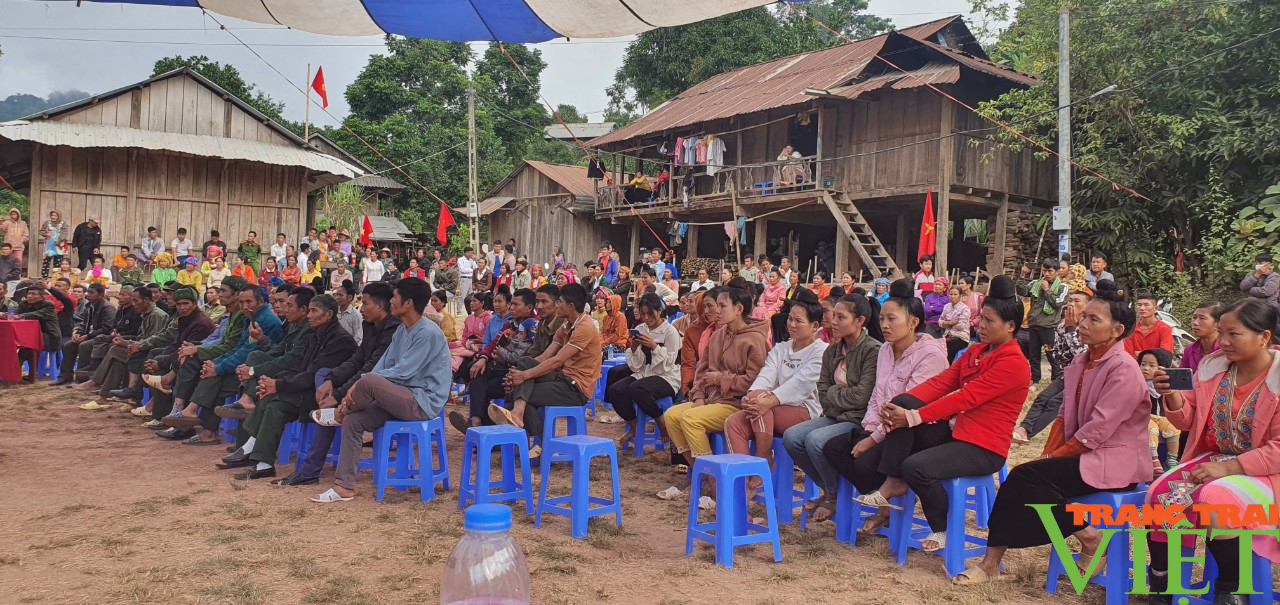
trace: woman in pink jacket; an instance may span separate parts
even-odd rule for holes
[[[782,279],[782,273],[776,268],[772,268],[767,275],[766,284],[752,313],[752,317],[760,319],[768,319],[773,315],[778,312],[782,305],[787,291],[787,286]]]
[[[1182,463],[1162,475],[1148,489],[1148,504],[1187,505],[1186,519],[1197,527],[1236,528],[1242,527],[1220,517],[1214,525],[1189,508],[1194,504],[1235,505],[1242,511],[1250,505],[1274,506],[1280,481],[1280,415],[1276,415],[1280,383],[1280,351],[1271,349],[1277,317],[1275,309],[1259,299],[1247,298],[1217,312],[1220,350],[1203,359],[1195,373],[1194,389],[1183,392],[1171,390],[1168,375],[1161,369],[1152,381],[1158,394],[1163,396],[1168,421],[1189,435]],[[1240,574],[1239,537],[1227,534],[1210,539],[1206,546],[1218,566],[1214,604],[1246,604],[1248,596],[1232,594],[1238,589]],[[1149,576],[1151,592],[1164,592],[1168,583],[1168,537],[1162,530],[1148,533],[1150,555]],[[1252,536],[1252,551],[1280,563],[1280,546],[1274,537]],[[1251,529],[1276,531],[1276,525],[1263,523]],[[1157,602],[1171,603],[1168,595],[1152,595],[1163,599]],[[1195,546],[1193,537],[1183,546]]]
[[[1089,348],[1064,369],[1065,396],[1041,457],[1014,468],[1000,488],[991,512],[987,548],[983,560],[955,577],[956,584],[978,584],[1000,576],[999,567],[1007,548],[1027,548],[1051,543],[1037,511],[1028,504],[1055,504],[1054,517],[1063,535],[1076,535],[1082,546],[1078,565],[1087,570],[1097,554],[1096,570],[1102,570],[1104,553],[1097,551],[1103,535],[1099,529],[1076,523],[1065,507],[1067,500],[1096,492],[1132,489],[1137,483],[1150,481],[1152,473],[1147,437],[1150,407],[1145,380],[1137,363],[1118,343],[1133,332],[1137,312],[1110,280],[1098,281],[1097,297],[1085,307],[1077,331],[1080,341]]]

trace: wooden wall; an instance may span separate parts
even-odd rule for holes
[[[517,198],[501,210],[489,215],[489,233],[481,241],[516,239],[518,253],[527,255],[532,262],[550,262],[554,245],[562,246],[568,262],[574,263],[581,269],[586,262],[596,260],[601,241],[610,240],[624,257],[629,234],[626,227],[596,220],[592,212],[574,213],[570,211],[572,197],[566,189],[526,165],[512,180],[491,195],[495,197],[512,197]]]
[[[205,135],[292,146],[297,145],[267,125],[190,77],[178,75],[53,118],[63,122],[123,127],[171,133]]]
[[[1057,182],[1056,159],[1039,160],[1034,157],[1034,150],[1028,147],[1016,152],[973,137],[958,136],[952,140],[955,147],[955,172],[954,185],[1008,193],[1015,197],[1057,201]],[[955,131],[967,131],[991,128],[995,125],[963,107],[955,106],[956,112]],[[995,131],[975,132],[974,137],[982,137]]]
[[[823,157],[843,159],[822,162],[822,175],[835,177],[835,188],[851,191],[881,190],[941,183],[939,142],[928,140],[938,137],[941,126],[942,99],[928,91],[883,91],[876,100],[836,104],[834,112],[824,112],[822,125]],[[829,124],[824,121],[835,113],[835,124]],[[873,155],[852,156],[879,151]]]
[[[156,226],[167,243],[176,236],[177,227],[187,227],[190,239],[202,244],[211,229],[218,229],[232,247],[251,229],[258,232],[260,241],[274,241],[275,232],[284,232],[294,239],[302,232],[301,218],[306,210],[306,169],[257,163],[185,156],[150,151],[107,148],[81,149],[35,145],[31,191],[33,229],[46,219],[50,210],[58,210],[71,229],[91,216],[101,223],[105,256],[113,255],[112,246],[138,246],[148,226]]]

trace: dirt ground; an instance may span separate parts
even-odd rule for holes
[[[383,503],[374,502],[369,478],[356,502],[318,505],[307,500],[331,483],[331,467],[318,487],[282,488],[259,481],[235,481],[212,465],[224,450],[185,446],[156,438],[131,415],[115,411],[87,412],[76,408],[88,398],[39,385],[0,388],[0,474],[4,488],[0,512],[0,603],[113,604],[385,604],[437,602],[442,564],[462,534],[462,515],[456,508],[462,436],[449,429],[449,450],[455,489],[423,504],[416,491],[390,492]],[[596,519],[586,540],[571,539],[567,518],[548,516],[539,530],[524,514],[517,514],[514,534],[528,557],[535,604],[617,603],[962,603],[1102,603],[1102,592],[1094,586],[1077,598],[1065,582],[1058,596],[1043,592],[1048,547],[1011,553],[1005,565],[1013,580],[983,587],[953,588],[938,557],[913,550],[902,568],[889,557],[885,538],[860,538],[855,548],[835,542],[832,523],[812,524],[803,532],[794,526],[782,529],[783,562],[773,564],[767,544],[738,550],[734,570],[715,566],[711,547],[699,544],[693,557],[684,557],[686,502],[659,501],[653,494],[670,485],[688,485],[670,466],[624,453],[620,458],[624,519],[622,529]],[[623,425],[590,422],[591,434],[616,438]],[[1040,442],[1015,447],[1014,459],[1028,459],[1039,452]],[[560,467],[552,485],[567,485],[567,467]]]

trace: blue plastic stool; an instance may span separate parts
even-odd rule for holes
[[[948,495],[947,538],[943,549],[936,553],[942,555],[947,572],[952,578],[964,570],[966,558],[980,556],[985,553],[986,539],[968,534],[965,521],[966,510],[973,510],[978,513],[978,506],[988,506],[983,515],[989,515],[993,500],[978,494],[993,485],[994,475],[954,478],[941,481]],[[890,510],[890,547],[897,555],[899,565],[905,564],[908,550],[912,548],[920,549],[922,541],[931,531],[925,519],[915,517],[916,494],[909,489],[906,495],[892,500],[895,505],[901,506],[903,510]],[[969,496],[969,490],[975,490],[975,496]]]
[[[230,418],[222,418],[219,424],[218,435],[221,440],[234,443],[237,439],[237,435],[239,420]]]
[[[775,182],[757,182],[753,184],[753,189],[760,189],[760,195],[770,195],[778,193],[774,183]]]
[[[774,437],[772,442],[775,462],[772,473],[772,480],[774,488],[774,499],[780,523],[789,525],[795,518],[795,508],[803,506],[805,502],[818,497],[820,493],[817,485],[807,478],[802,489],[795,489],[794,472],[795,463],[784,447],[782,437]],[[763,493],[758,493],[752,501],[764,503]],[[807,520],[801,515],[800,524],[802,529],[806,526]],[[757,453],[754,439],[751,443],[751,454]]]
[[[727,442],[723,432],[712,432],[707,433],[712,453],[715,455],[723,455],[728,453]]]
[[[442,484],[447,492],[450,488],[449,469],[445,437],[445,426],[442,416],[424,421],[389,421],[374,432],[374,483],[376,500],[382,502],[386,487],[402,491],[411,486],[419,487],[422,502],[434,500],[436,484]],[[397,455],[392,456],[391,443],[398,440]],[[412,454],[416,441],[417,455]],[[433,458],[431,449],[435,450]]]
[[[1106,565],[1102,573],[1090,579],[1089,582],[1103,586],[1106,592],[1105,601],[1106,605],[1123,605],[1129,601],[1128,593],[1132,585],[1130,577],[1130,535],[1128,531],[1121,531],[1112,536],[1107,547]],[[1130,505],[1141,507],[1146,499],[1146,484],[1140,484],[1135,490],[1122,492],[1101,492],[1069,500],[1068,503],[1093,504],[1104,504],[1110,506],[1112,511],[1120,510],[1121,506]],[[1060,577],[1066,574],[1059,555],[1051,551],[1046,579],[1045,592],[1056,593]],[[1127,529],[1127,525],[1112,525],[1094,524],[1101,529]],[[1270,584],[1269,571],[1266,584]],[[1072,559],[1078,559],[1079,555],[1075,554]]]
[[[1271,564],[1270,560],[1253,552],[1252,557],[1253,590],[1257,592],[1246,596],[1250,605],[1270,605],[1280,597],[1272,583]],[[1218,569],[1212,554],[1206,551],[1203,578],[1200,582],[1194,583],[1193,588],[1199,589],[1207,585],[1210,590],[1202,596],[1187,595],[1187,605],[1211,605],[1213,601],[1214,585]],[[1184,578],[1191,578],[1191,563],[1184,563]],[[1194,550],[1183,547],[1183,557],[1188,557],[1192,555]]]
[[[530,464],[528,456],[528,440],[523,429],[508,425],[491,426],[471,427],[466,432],[459,494],[458,509],[462,510],[468,502],[481,503],[498,503],[525,499],[526,514],[532,515],[534,511]],[[491,492],[490,478],[492,451],[496,448],[500,450],[502,477],[496,493]],[[473,460],[477,458],[474,475],[472,476]],[[520,476],[516,476],[518,463]]]
[[[857,528],[866,518],[876,514],[877,508],[857,502],[853,499],[859,496],[858,490],[846,479],[842,477],[838,489],[836,502],[837,506],[833,519],[836,526],[835,536],[837,541],[852,545],[856,543]],[[880,535],[890,537],[889,527],[882,527],[876,532]]]
[[[581,539],[587,536],[589,518],[614,513],[616,526],[622,526],[622,514],[616,445],[611,439],[586,435],[572,435],[548,439],[544,445],[544,454],[541,458],[540,472],[542,479],[538,497],[535,520],[535,528],[540,527],[543,512],[570,517],[571,522],[571,536]],[[611,468],[612,499],[590,496],[590,474],[592,457],[603,456],[608,458]],[[547,498],[552,459],[568,462],[572,465],[572,485],[569,495]]]
[[[41,351],[38,357],[37,368],[37,377],[46,376],[52,381],[58,380],[61,365],[63,357],[61,351],[54,352],[48,351]]]
[[[771,472],[767,462],[761,458],[740,454],[698,456],[693,466],[686,540],[686,556],[692,555],[695,539],[714,544],[716,564],[732,569],[735,547],[764,542],[772,543],[775,563],[782,559]],[[746,479],[760,476],[765,499],[767,526],[751,523],[744,505]],[[701,491],[702,475],[709,475],[716,480],[716,504],[714,522],[699,523],[698,495]]]
[[[549,406],[541,408],[543,420],[543,436],[535,441],[541,444],[556,436],[556,426],[560,418],[565,419],[566,435],[587,435],[585,407],[581,406]]]
[[[289,464],[295,455],[305,455],[307,436],[304,432],[303,424],[298,421],[291,421],[284,428],[277,453],[277,464]],[[309,422],[308,426],[312,426]]]
[[[634,457],[639,458],[643,457],[645,447],[651,445],[657,450],[663,450],[664,446],[657,425],[657,419],[652,418],[637,406],[637,417],[635,427],[635,436],[633,440]],[[672,397],[665,397],[657,400],[656,404],[664,412],[674,405]],[[650,423],[653,423],[653,429],[649,428]]]

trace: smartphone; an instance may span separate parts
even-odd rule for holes
[[[639,336],[640,333],[639,333],[638,329],[630,329],[629,331],[630,337],[634,338],[638,336]]]
[[[1181,391],[1193,390],[1193,373],[1191,369],[1187,368],[1163,368],[1164,372],[1169,376],[1171,389]]]

